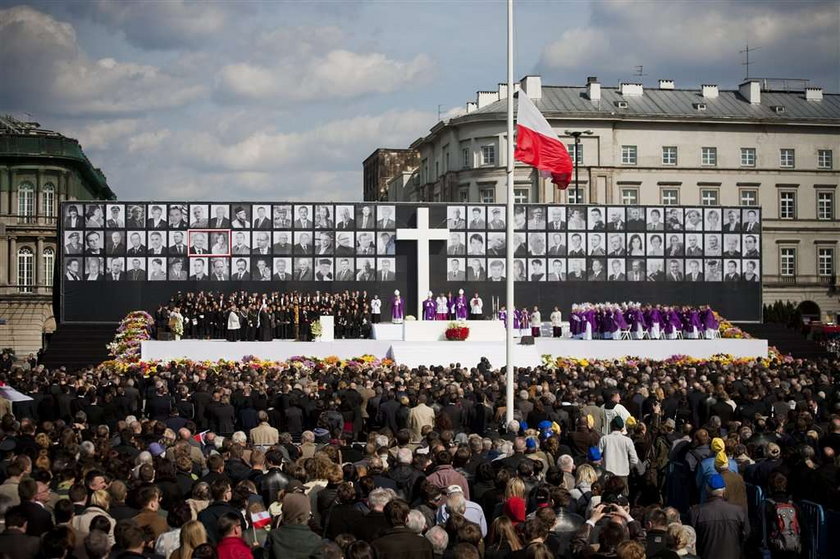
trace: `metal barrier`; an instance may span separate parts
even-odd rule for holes
[[[765,511],[765,500],[764,493],[761,487],[750,483],[746,483],[746,488],[748,504],[748,515],[751,531],[750,540],[762,550],[768,549],[767,534],[767,525]]]
[[[826,554],[827,550],[826,539],[827,541],[826,520],[824,510],[822,506],[816,503],[809,501],[800,501],[798,505],[802,516],[801,521],[801,531],[804,556],[808,559],[826,559],[830,556]]]

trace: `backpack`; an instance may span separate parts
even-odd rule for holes
[[[593,496],[591,491],[587,491],[580,496],[576,501],[576,513],[586,518],[587,513],[586,512],[589,505],[591,501]]]
[[[771,526],[769,536],[769,544],[772,550],[779,551],[795,552],[798,553],[801,551],[801,542],[800,525],[796,508],[791,503],[768,500],[768,502],[772,508],[772,515],[770,519]]]

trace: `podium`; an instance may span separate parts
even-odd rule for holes
[[[330,315],[322,315],[319,320],[321,325],[321,335],[318,341],[330,342],[334,341],[334,317]]]

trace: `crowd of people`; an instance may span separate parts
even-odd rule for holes
[[[565,362],[517,371],[513,421],[505,423],[504,373],[483,359],[478,365],[410,368],[386,363],[262,368],[256,363],[205,370],[172,361],[138,373],[119,374],[106,365],[79,371],[13,368],[0,374],[0,381],[32,399],[0,400],[0,512],[5,524],[0,540],[0,557],[19,558],[303,558],[443,558],[466,559],[692,557],[734,559],[759,552],[763,531],[747,501],[746,483],[764,488],[769,552],[774,557],[795,557],[804,551],[807,522],[797,504],[804,498],[836,510],[840,504],[837,456],[840,451],[840,362],[773,358],[762,360]]]
[[[603,304],[586,303],[573,305],[570,323],[572,336],[577,339],[666,339],[671,340],[679,338],[692,339],[712,339],[719,336],[719,322],[713,310],[707,305],[697,307],[685,306],[643,305],[639,303],[631,303],[612,304],[608,302]]]
[[[369,338],[372,324],[380,320],[382,304],[378,296],[369,297],[366,291],[346,291],[336,293],[326,292],[305,293],[296,291],[290,292],[253,293],[245,291],[229,293],[209,291],[178,293],[165,305],[160,305],[155,314],[155,323],[157,332],[170,332],[175,338],[200,339],[227,339],[231,341],[268,341],[279,339],[312,340],[311,325],[324,315],[334,316],[335,337],[342,339]]]

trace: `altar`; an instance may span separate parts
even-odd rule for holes
[[[446,341],[445,332],[451,321],[406,321],[402,324],[382,323],[373,325],[373,339],[380,340],[416,342]],[[497,320],[478,320],[474,321],[465,321],[470,331],[466,342],[505,342],[506,334],[504,324]]]

